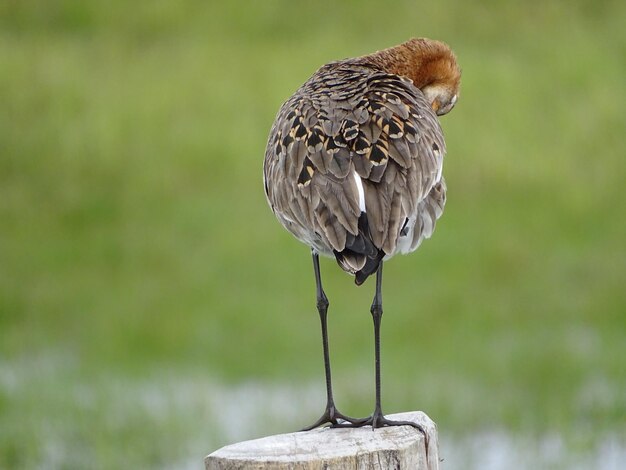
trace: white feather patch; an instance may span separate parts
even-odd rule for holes
[[[360,177],[355,170],[354,172],[353,170],[353,175],[357,188],[359,199],[359,207],[361,211],[362,212],[366,212],[365,200],[364,191],[363,185]]]

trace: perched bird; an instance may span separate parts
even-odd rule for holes
[[[328,423],[342,427],[406,425],[418,426],[413,423],[387,420],[382,413],[380,395],[380,328],[382,313],[382,263],[397,254],[412,252],[433,233],[436,221],[443,212],[447,190],[441,172],[446,149],[443,134],[437,117],[448,113],[457,102],[461,74],[454,53],[442,42],[422,38],[410,40],[397,46],[360,57],[336,61],[323,66],[282,105],[271,129],[264,159],[264,184],[267,200],[280,223],[299,240],[311,247],[316,285],[317,307],[321,322],[327,393],[327,404],[323,415],[309,429]],[[374,322],[376,395],[374,413],[366,418],[350,418],[336,409],[333,397],[327,333],[327,311],[329,303],[322,286],[318,254],[334,257],[341,268],[354,276],[356,284],[361,285],[371,274],[376,273],[376,285],[371,311]]]

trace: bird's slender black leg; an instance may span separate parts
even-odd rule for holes
[[[380,327],[383,313],[382,304],[382,269],[383,263],[381,262],[376,274],[376,285],[374,298],[370,309],[374,324],[375,358],[375,409],[372,418],[372,427],[376,428],[379,427],[380,420],[384,419],[381,408],[381,385],[380,362]]]
[[[319,255],[314,251],[312,251],[313,262],[316,286],[316,291],[317,309],[320,317],[322,337],[327,397],[327,403],[325,411],[319,419],[313,424],[303,429],[303,431],[312,429],[328,423],[332,425],[337,425],[340,420],[355,425],[363,420],[348,417],[337,411],[334,402],[332,387],[330,360],[327,327],[327,312],[329,304],[327,297],[322,286],[319,262]]]
[[[375,408],[373,414],[368,418],[361,420],[357,423],[344,423],[337,425],[341,427],[350,427],[370,425],[374,428],[386,426],[399,426],[406,425],[411,426],[417,429],[424,435],[426,442],[426,450],[428,450],[428,437],[426,432],[419,424],[409,421],[395,421],[385,418],[382,412],[381,403],[381,385],[380,362],[380,328],[383,311],[382,302],[382,274],[383,262],[381,262],[376,273],[376,286],[374,298],[370,309],[373,319],[374,324],[375,358]]]

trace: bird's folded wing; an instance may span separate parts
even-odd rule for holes
[[[408,79],[346,63],[329,64],[318,71],[280,110],[268,143],[265,165],[266,192],[273,210],[301,228],[310,227],[334,251],[340,252],[346,248],[346,242],[359,235],[359,191],[353,173],[360,177],[363,186],[369,236],[374,245],[388,254],[393,253],[399,233],[409,217],[415,217],[418,206],[440,180],[445,146],[440,124],[421,93]],[[300,238],[297,227],[286,227]]]

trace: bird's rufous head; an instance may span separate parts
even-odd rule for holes
[[[454,54],[448,45],[439,41],[423,38],[416,38],[391,48],[370,55],[372,61],[387,71],[411,79],[416,87],[420,89],[437,115],[443,115],[449,112],[454,106],[458,100],[461,72]]]

